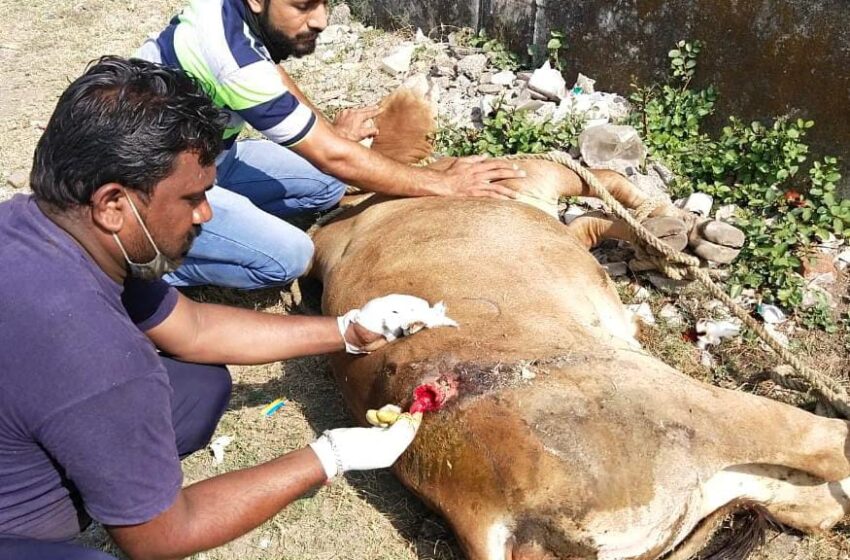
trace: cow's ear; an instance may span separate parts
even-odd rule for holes
[[[379,132],[372,144],[372,149],[390,158],[405,164],[415,164],[430,156],[432,152],[431,138],[436,128],[436,124],[431,104],[426,98],[410,89],[398,89],[382,101],[383,112],[374,120]]]

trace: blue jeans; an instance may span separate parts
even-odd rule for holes
[[[284,284],[300,276],[307,270],[313,254],[313,243],[302,230],[282,220],[300,213],[325,210],[334,206],[345,193],[345,185],[334,177],[324,174],[294,152],[267,140],[244,140],[236,143],[217,163],[217,185],[206,194],[214,212],[212,219],[204,225],[182,265],[175,272],[163,277],[170,284],[176,286],[213,285],[244,289],[251,289]]]

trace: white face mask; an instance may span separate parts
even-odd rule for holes
[[[116,233],[113,233],[113,237],[123,254],[125,259],[128,264],[130,273],[133,277],[148,281],[161,279],[164,275],[172,272],[178,268],[179,263],[169,258],[165,255],[161,253],[149,232],[136,207],[129,195],[125,192],[125,196],[129,202],[130,206],[150,244],[155,249],[155,256],[149,261],[145,263],[137,263],[132,261],[122,244]]]

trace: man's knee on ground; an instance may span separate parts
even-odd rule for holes
[[[267,259],[261,265],[251,268],[248,272],[256,287],[263,287],[286,284],[304,275],[307,271],[311,263],[314,251],[314,246],[310,237],[304,233],[299,231],[294,235],[288,235],[286,239],[282,241],[276,254],[269,254]]]
[[[314,197],[314,206],[317,211],[323,211],[334,207],[339,202],[346,192],[347,185],[337,179],[331,178],[326,187],[317,193]]]
[[[192,364],[192,373],[194,380],[191,385],[192,394],[191,405],[192,410],[183,415],[179,423],[175,428],[178,446],[178,451],[181,457],[185,457],[207,446],[210,441],[215,430],[229,403],[232,389],[232,379],[228,369],[224,366]]]

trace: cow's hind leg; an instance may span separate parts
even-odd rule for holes
[[[850,512],[850,477],[834,482],[826,482],[807,473],[781,466],[755,464],[739,466],[725,469],[710,479],[703,488],[704,494],[703,511],[706,516],[734,501],[750,503],[764,508],[774,520],[782,524],[807,533],[816,533],[830,529]]]

